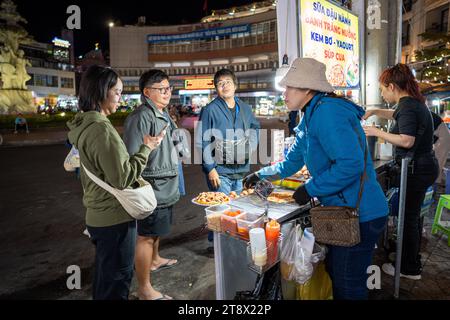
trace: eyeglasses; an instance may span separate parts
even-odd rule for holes
[[[157,90],[161,93],[159,94],[167,94],[169,92],[170,94],[173,90],[173,86],[168,86],[170,87],[165,87],[159,88],[149,87],[150,89]]]
[[[217,87],[219,88],[223,88],[227,86],[232,86],[230,85],[234,84],[234,82],[230,80],[223,80],[225,81],[221,81],[217,83]]]

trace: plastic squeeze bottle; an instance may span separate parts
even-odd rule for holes
[[[270,265],[274,264],[276,262],[278,255],[278,241],[280,233],[280,224],[275,220],[271,220],[266,224],[265,231],[266,238],[268,251],[268,261]]]

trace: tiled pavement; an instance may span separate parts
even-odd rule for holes
[[[435,235],[430,234],[434,218],[436,208],[439,197],[444,191],[442,187],[440,187],[434,197],[434,202],[430,210],[424,217],[424,225],[425,233],[423,234],[421,250],[423,268],[421,280],[417,281],[401,278],[399,299],[431,299],[450,300],[450,248],[447,244],[447,237],[439,232]],[[394,278],[382,272],[382,280],[381,289],[371,293],[371,299],[389,299],[393,297],[394,289]],[[374,258],[374,263],[380,266],[388,260],[384,249],[379,248]],[[450,215],[448,212],[443,214],[443,220],[450,220]]]

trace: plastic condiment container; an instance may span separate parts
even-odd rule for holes
[[[216,205],[205,208],[205,212],[206,216],[207,224],[208,229],[213,230],[211,231],[221,232],[221,216],[222,216],[224,212],[228,211],[232,208],[228,205],[222,205],[224,204],[220,205]]]
[[[229,210],[224,212],[221,216],[221,228],[222,232],[231,233],[229,234],[236,235],[237,233],[237,224],[236,217],[242,213],[244,211],[240,210],[235,210],[231,209]]]
[[[254,228],[262,228],[264,225],[264,218],[262,214],[257,214],[248,212],[244,212],[240,214],[240,215],[236,217],[238,232],[238,234],[242,237],[246,239],[249,239],[249,230],[253,229]]]
[[[257,266],[263,267],[267,262],[267,251],[265,234],[265,230],[262,228],[254,228],[249,231],[250,243],[253,262]]]

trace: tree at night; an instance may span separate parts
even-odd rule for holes
[[[415,55],[417,62],[424,62],[424,66],[421,73],[420,81],[427,81],[433,83],[445,83],[449,81],[448,60],[450,54],[450,50],[447,45],[450,44],[450,33],[433,33],[429,32],[420,34],[423,41],[435,43],[434,46],[415,51]]]

